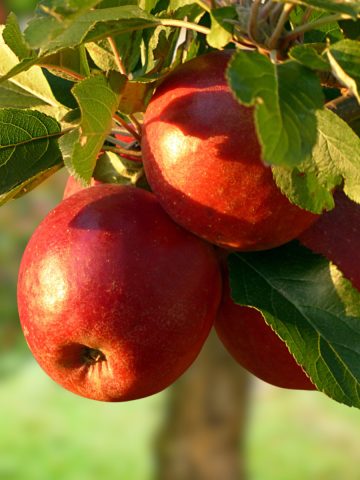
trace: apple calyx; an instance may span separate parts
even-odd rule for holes
[[[90,366],[101,362],[106,361],[106,357],[103,352],[97,349],[86,346],[84,346],[82,352],[82,356],[84,363]]]

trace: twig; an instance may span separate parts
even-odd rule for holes
[[[254,0],[254,2],[251,8],[249,21],[248,26],[248,37],[256,42],[257,34],[258,16],[261,5],[262,0]]]
[[[259,17],[261,21],[265,21],[268,17],[275,6],[276,4],[271,0],[269,0],[267,3],[262,6],[260,12]]]
[[[194,23],[176,19],[160,19],[162,18],[158,19],[158,24],[165,26],[174,27],[184,28],[188,29],[193,30],[206,35],[210,33],[210,29],[201,25],[200,25]]]
[[[142,133],[142,126],[141,124],[135,116],[136,115],[130,114],[129,113],[128,117],[132,124],[135,128],[140,137],[141,137]]]
[[[102,148],[102,150],[107,151],[113,152],[113,153],[125,155],[130,157],[141,158],[141,152],[136,150],[128,150],[119,146],[120,147],[113,147],[105,145]]]
[[[114,119],[128,131],[130,132],[133,137],[139,141],[141,141],[141,138],[139,134],[135,131],[133,127],[129,125],[126,121],[119,116],[120,115],[115,114],[114,117]]]
[[[107,37],[108,42],[111,48],[114,55],[115,61],[118,67],[120,73],[126,76],[127,76],[126,70],[123,62],[121,58],[115,42],[113,38],[111,37]]]
[[[291,12],[295,6],[296,5],[290,4],[285,4],[275,29],[270,38],[268,42],[268,46],[269,50],[272,50],[276,48],[281,37],[284,29],[284,27],[288,19]]]

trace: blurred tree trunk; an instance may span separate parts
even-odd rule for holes
[[[156,444],[157,467],[156,480],[244,480],[246,475],[243,448],[247,426],[249,378],[246,372],[238,366],[225,350],[213,332],[200,355],[193,365],[170,389],[165,422],[158,436]]]

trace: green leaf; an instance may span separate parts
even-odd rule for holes
[[[351,91],[360,104],[360,41],[346,39],[336,43],[329,48],[327,54],[334,74],[339,81]]]
[[[7,81],[0,84],[0,104],[2,108],[13,107],[11,108],[25,109],[29,109],[38,107],[48,105],[46,102],[40,99],[18,86],[11,82]]]
[[[334,178],[336,172],[343,177],[344,185],[343,189],[349,198],[360,204],[360,139],[347,124],[347,123],[330,110],[325,109],[317,112],[319,136],[318,141],[313,151],[313,158],[316,163],[320,163],[322,158],[327,165],[329,169],[333,169],[332,175]]]
[[[153,75],[158,72],[163,71],[171,65],[178,45],[180,30],[178,29],[175,30],[164,26],[159,26],[154,29],[145,31],[143,36],[142,51],[142,69],[133,73],[135,79],[141,78],[149,74]]]
[[[225,21],[237,18],[237,13],[235,7],[221,7],[223,8],[218,8],[212,11],[210,15],[211,21],[211,30],[207,37],[207,43],[214,48],[220,49],[224,47],[232,40],[233,36],[233,32],[234,28],[232,24]]]
[[[230,62],[227,72],[229,84],[239,101],[247,106],[255,106],[255,122],[259,139],[262,149],[262,157],[265,162],[275,165],[296,166],[310,158],[312,149],[316,142],[316,110],[323,107],[323,96],[319,81],[315,73],[294,61],[287,61],[280,65],[274,64],[265,56],[256,52],[239,51]]]
[[[105,72],[112,70],[119,71],[113,52],[112,52],[108,42],[104,40],[97,42],[93,42],[86,44],[86,49],[91,58],[97,67],[98,67]]]
[[[81,77],[86,76],[82,68],[82,60],[80,51],[80,47],[76,49],[64,49],[54,54],[50,55],[44,57],[39,60],[44,67],[49,71],[55,75],[69,81],[73,82],[80,79]]]
[[[110,8],[122,6],[127,5],[138,5],[140,1],[136,0],[102,0],[97,6],[96,8],[99,9]],[[144,9],[145,8],[141,6],[141,8],[143,8]]]
[[[348,89],[350,94],[356,97],[360,104],[360,97],[358,89],[357,82],[351,77],[346,73],[339,63],[335,59],[330,51],[328,51],[327,54],[328,59],[331,66],[333,76],[339,81],[339,83]]]
[[[30,183],[42,177],[50,170],[60,168],[62,161],[61,154],[57,142],[60,132],[60,126],[56,120],[40,112],[27,110],[7,109],[0,109],[0,204],[4,203],[11,198],[18,194]]]
[[[20,60],[27,58],[32,56],[32,52],[27,44],[23,35],[20,29],[16,15],[12,13],[10,13],[7,19],[7,23],[2,35],[5,42],[18,58]]]
[[[142,31],[135,31],[122,35],[118,35],[113,38],[115,42],[117,50],[127,73],[130,73],[134,70],[138,63],[140,58],[140,47],[142,40]],[[109,44],[108,40],[101,40],[101,41],[86,44],[86,48],[95,64],[101,69],[106,72],[107,71],[114,70],[119,71],[119,67],[115,60],[113,52]]]
[[[49,11],[54,17],[58,17],[62,16],[66,17],[79,15],[80,14],[91,9],[101,2],[101,0],[42,0],[41,4],[44,10]]]
[[[35,66],[26,72],[21,73],[11,78],[9,82],[19,87],[24,91],[53,107],[60,107],[52,92],[50,87],[40,67]],[[11,69],[17,66],[19,62],[17,57],[5,43],[2,37],[0,35],[0,75],[4,75]]]
[[[338,17],[336,14],[330,15],[326,12],[317,10],[313,10],[310,15],[310,17],[307,22],[312,28],[304,33],[304,43],[324,43],[335,42],[345,38],[338,22],[333,19]]]
[[[91,77],[75,85],[72,91],[80,107],[81,113],[81,121],[79,129],[63,136],[59,142],[66,166],[75,177],[84,183],[89,183],[95,167],[98,155],[106,137],[111,129],[113,120],[113,116],[118,107],[121,88],[125,81],[125,77],[119,75],[113,72],[108,78],[102,75]]]
[[[329,62],[324,57],[319,54],[313,46],[305,44],[301,45],[297,45],[291,48],[289,52],[289,56],[304,66],[313,70],[326,71],[330,71],[331,68]]]
[[[299,167],[292,169],[284,167],[272,167],[273,175],[277,185],[284,195],[293,203],[304,209],[320,214],[325,210],[330,210],[334,208],[334,200],[332,194],[332,187],[341,184],[341,178],[331,167],[329,173],[326,161],[320,161],[324,157],[320,157],[319,161],[315,166],[313,161],[308,161]]]
[[[157,5],[162,1],[160,0],[139,0],[139,6],[144,10],[148,12],[153,12],[153,11]]]
[[[52,18],[45,17],[33,20],[29,25],[25,32],[25,37],[32,48],[40,48],[40,55],[45,55],[53,53],[65,48],[73,48],[81,44],[98,40],[111,36],[154,26],[159,23],[156,18],[135,6],[131,5],[126,5],[121,7],[96,10],[89,11],[80,16],[76,16],[70,21],[62,23]]]
[[[24,36],[26,41],[30,47],[35,50],[39,49],[57,35],[60,35],[64,30],[66,26],[65,22],[63,22],[61,18],[56,18],[52,16],[39,16],[41,17],[34,16],[29,22],[24,32]]]
[[[121,113],[127,115],[139,112],[144,112],[149,101],[152,93],[154,89],[154,82],[148,82],[126,81],[122,87],[120,97],[119,104],[118,108]]]
[[[107,152],[100,156],[97,162],[94,172],[94,178],[105,183],[115,183],[125,185],[136,185],[143,176],[143,167],[141,162],[136,162],[127,160],[111,152]]]
[[[332,264],[322,257],[315,255],[294,241],[282,247],[264,252],[232,254],[228,260],[231,280],[232,295],[236,303],[254,307],[261,311],[267,322],[287,345],[297,361],[306,371],[319,390],[335,400],[351,406],[360,407],[360,295]]]
[[[355,19],[360,13],[360,3],[356,0],[278,0],[283,2],[290,3],[298,5],[303,5],[328,12],[339,13],[348,15]]]
[[[321,213],[325,210],[330,210],[335,206],[332,194],[334,188],[344,182],[344,191],[354,201],[360,204],[360,139],[348,125],[339,117],[328,109],[324,109],[317,112],[318,130],[318,138],[313,150],[311,159],[293,170],[282,167],[273,167],[273,175],[278,186],[285,195],[294,203],[305,209],[310,210],[315,213]]]

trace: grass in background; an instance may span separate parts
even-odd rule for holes
[[[33,361],[29,362],[14,375],[1,382],[0,409],[0,480],[152,480],[154,469],[153,442],[166,408],[166,392],[146,399],[126,403],[108,404],[83,399],[63,390],[50,380]],[[252,408],[249,422],[246,455],[250,480],[360,480],[360,412],[338,404],[317,393],[288,391],[274,388],[257,381],[252,397]]]
[[[249,466],[250,480],[360,480],[360,411],[335,402],[319,392],[294,391],[275,388],[258,381],[256,385],[254,407],[251,413],[247,450]]]
[[[0,480],[146,480],[152,477],[153,465],[151,446],[151,435],[159,423],[162,402],[161,395],[138,401],[119,404],[108,404],[87,400],[76,396],[60,388],[47,377],[33,361],[29,361],[15,376],[8,377],[1,384],[0,407]]]

